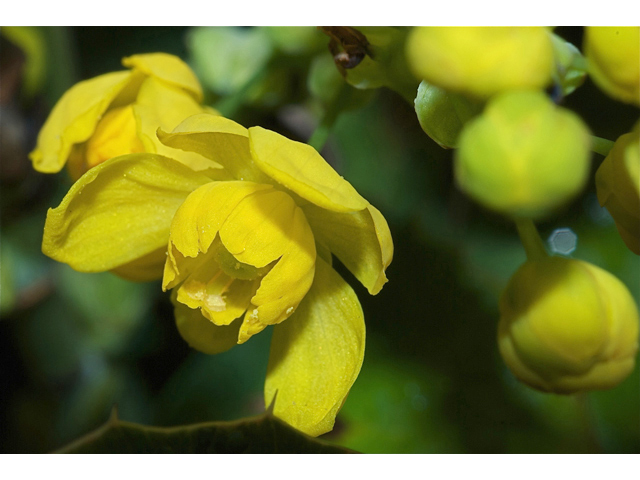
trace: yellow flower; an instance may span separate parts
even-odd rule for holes
[[[302,431],[315,436],[331,430],[336,415],[359,372],[363,360],[365,331],[362,310],[354,292],[332,267],[333,253],[373,295],[378,293],[386,281],[385,271],[394,250],[385,218],[332,169],[313,148],[259,127],[246,128],[219,116],[200,114],[186,119],[171,133],[157,132],[165,146],[198,153],[225,168],[196,171],[171,158],[147,153],[131,154],[113,158],[88,171],[73,186],[58,208],[48,212],[43,243],[44,253],[83,272],[111,270],[130,277],[149,278],[158,273],[164,260],[163,289],[171,289],[178,329],[189,345],[207,353],[219,353],[243,342],[270,325],[275,325],[265,387],[265,401],[270,404],[277,392],[274,413]]]
[[[485,98],[502,91],[512,89],[542,89],[551,82],[553,73],[553,49],[550,33],[544,27],[415,27],[407,42],[407,55],[409,63],[416,76],[436,86],[452,92],[456,92],[479,98]]]
[[[638,311],[630,292],[615,276],[591,264],[579,260],[557,257],[548,257],[543,260],[527,261],[512,277],[500,300],[500,320],[498,332],[499,348],[504,361],[520,380],[539,390],[564,394],[615,387],[633,371],[638,347]]]
[[[89,169],[108,159],[122,154],[144,152],[166,154],[172,150],[159,143],[155,133],[158,127],[170,130],[189,116],[211,110],[200,105],[202,92],[199,82],[187,65],[177,57],[162,53],[133,55],[123,59],[123,64],[131,70],[109,73],[78,83],[64,94],[55,106],[39,134],[36,147],[30,156],[36,170],[46,173],[57,173],[67,164],[71,177],[75,180]],[[196,154],[178,153],[177,159],[197,169],[203,164],[209,163]]]
[[[595,176],[598,199],[601,205],[607,208],[614,220],[619,233],[628,248],[640,256],[640,128],[636,127],[634,132],[623,135],[617,139],[612,149],[598,169]]]
[[[584,49],[588,62],[588,70],[595,83],[605,92],[612,97],[623,102],[640,105],[640,27],[586,27]]]

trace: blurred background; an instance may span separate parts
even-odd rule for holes
[[[269,334],[262,334],[222,355],[208,356],[191,350],[176,331],[168,295],[161,292],[160,283],[132,284],[110,274],[80,274],[43,256],[40,249],[46,210],[57,206],[71,184],[67,174],[47,175],[34,172],[27,156],[48,113],[64,91],[78,81],[120,69],[122,56],[160,51],[178,55],[194,68],[206,92],[206,102],[245,126],[260,125],[306,142],[342,83],[327,47],[330,38],[314,27],[114,28],[1,28],[0,115],[1,192],[0,451],[7,453],[36,453],[52,451],[105,423],[114,404],[123,420],[150,425],[167,426],[218,420],[233,420],[264,412],[262,391],[269,350]],[[537,393],[516,381],[500,359],[496,343],[499,294],[525,257],[512,223],[475,205],[457,190],[452,179],[452,151],[442,149],[422,132],[411,103],[389,89],[359,91],[338,119],[322,152],[326,159],[387,217],[395,243],[395,257],[388,271],[389,282],[378,296],[371,297],[345,268],[336,267],[360,297],[367,326],[367,347],[363,369],[326,441],[368,453],[640,453],[640,368],[616,389],[575,397]],[[588,189],[565,209],[537,227],[552,250],[591,262],[617,275],[639,301],[640,259],[626,249],[608,212],[598,206],[592,176]],[[638,109],[609,99],[588,80],[564,101],[564,106],[580,114],[595,135],[612,140],[627,132],[638,119]],[[581,49],[582,28],[556,28],[558,34]],[[593,174],[604,158],[593,153]]]

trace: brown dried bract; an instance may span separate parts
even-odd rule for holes
[[[353,27],[317,27],[331,38],[329,45],[329,49],[333,56],[335,62],[343,76],[346,74],[345,69],[350,69],[355,68],[364,58],[366,54],[373,58],[367,38],[363,34]]]

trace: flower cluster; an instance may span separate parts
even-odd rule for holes
[[[130,279],[145,280],[161,277],[163,290],[170,290],[179,332],[191,346],[206,353],[219,353],[241,343],[270,326],[274,326],[265,389],[265,402],[270,405],[275,397],[274,414],[312,436],[330,431],[337,414],[359,372],[364,356],[365,328],[362,310],[354,291],[331,266],[334,254],[374,296],[387,281],[385,271],[392,259],[393,245],[384,216],[329,166],[314,148],[260,127],[246,128],[219,115],[203,112],[194,99],[188,101],[195,111],[179,110],[190,90],[176,80],[184,73],[182,64],[163,55],[162,68],[149,69],[150,59],[144,56],[124,61],[134,67],[133,73],[113,75],[118,81],[108,97],[85,94],[92,102],[77,103],[79,85],[70,91],[52,113],[33,158],[37,167],[61,165],[71,150],[82,150],[88,170],[76,181],[58,207],[48,212],[42,248],[45,254],[82,272],[111,271]],[[175,96],[162,98],[152,111],[146,92],[173,88]],[[161,110],[178,96],[173,114],[183,117],[176,123]],[[121,108],[131,109],[136,126],[128,119],[117,129]],[[116,155],[93,164],[89,159],[98,151]],[[104,130],[119,148],[101,148]],[[54,129],[62,130],[61,141],[52,143]],[[139,139],[143,147],[130,148]],[[86,115],[87,103],[95,105]]]
[[[547,257],[532,221],[551,216],[585,188],[589,177],[592,136],[580,117],[552,101],[572,93],[589,73],[609,96],[637,105],[640,57],[637,28],[587,28],[585,47],[586,58],[574,47],[544,27],[485,28],[454,28],[426,27],[413,29],[407,42],[407,58],[416,76],[422,80],[414,106],[423,130],[444,148],[455,148],[454,171],[457,185],[478,203],[515,220],[529,259],[511,279],[501,298],[498,341],[503,359],[517,377],[534,388],[559,394],[614,387],[632,372],[638,347],[638,310],[626,287],[610,274],[593,265],[573,259]],[[596,181],[599,201],[611,212],[622,237],[631,250],[639,254],[640,210],[638,163],[638,131],[620,137],[598,171]],[[544,90],[554,86],[553,99]]]

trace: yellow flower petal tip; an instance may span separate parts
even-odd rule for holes
[[[99,163],[115,156],[142,151],[166,155],[171,151],[160,142],[155,135],[158,126],[170,131],[183,120],[191,115],[211,111],[201,105],[202,91],[194,74],[183,61],[172,55],[157,53],[128,57],[122,62],[132,70],[109,73],[78,83],[66,92],[54,107],[38,136],[36,148],[30,155],[34,168],[42,173],[57,173],[67,164],[70,175],[75,180]],[[217,166],[198,155],[175,152],[171,156],[198,170]]]
[[[632,133],[625,134],[617,139],[612,149],[596,172],[596,186],[599,203],[609,211],[623,240],[630,250],[640,256],[640,129],[636,128]]]
[[[415,27],[407,40],[407,55],[410,66],[417,77],[448,91],[461,93],[478,98],[486,98],[503,91],[514,89],[542,89],[551,83],[553,71],[553,48],[550,34],[546,28],[540,27]]]
[[[586,183],[589,172],[591,139],[588,128],[577,115],[552,103],[544,93],[535,91],[513,91],[500,94],[490,100],[484,112],[466,125],[459,138],[459,148],[455,151],[454,165],[456,181],[463,191],[486,207],[512,217],[542,218],[557,210],[579,193]]]
[[[585,35],[584,48],[588,63],[588,71],[595,83],[607,94],[613,98],[622,102],[640,105],[640,27],[586,27]]]
[[[267,175],[303,198],[325,209],[341,212],[351,212],[361,210],[367,207],[368,202],[358,194],[356,190],[327,163],[314,148],[306,144],[290,140],[275,132],[259,127],[251,127],[249,131],[251,150],[255,164]]]
[[[629,291],[615,276],[591,264],[569,258],[551,257],[540,261],[527,261],[510,280],[500,300],[500,321],[498,331],[498,342],[502,358],[517,378],[534,388],[547,392],[566,394],[612,388],[624,380],[633,370],[638,347],[638,309]]]

